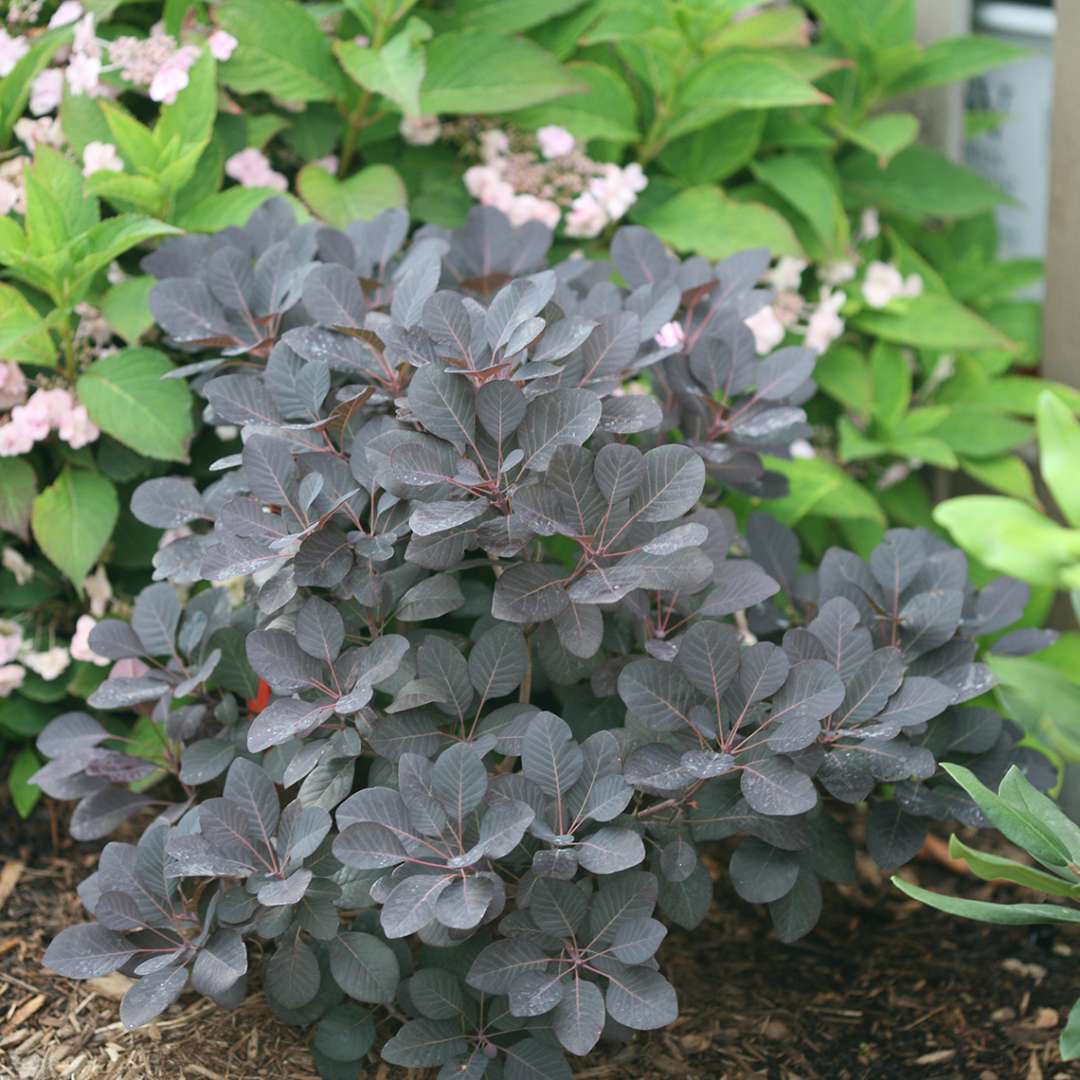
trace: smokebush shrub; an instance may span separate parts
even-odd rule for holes
[[[53,796],[79,799],[71,824],[78,838],[102,837],[143,807],[159,811],[137,845],[110,843],[80,895],[95,921],[60,933],[45,963],[74,978],[121,970],[139,977],[121,1005],[125,1025],[147,1023],[190,985],[225,1006],[239,1002],[256,957],[274,1010],[295,1023],[318,1023],[314,1052],[324,1076],[351,1076],[376,1039],[372,1005],[393,1017],[383,1060],[457,1076],[569,1077],[564,1053],[585,1054],[602,1038],[670,1024],[678,1007],[655,958],[669,921],[692,928],[706,915],[713,888],[697,853],[701,843],[739,835],[729,874],[741,897],[766,904],[786,941],[811,930],[821,909],[820,880],[852,881],[854,852],[833,808],[869,800],[868,850],[883,867],[899,866],[919,849],[928,817],[980,821],[975,805],[935,767],[943,752],[993,782],[1018,760],[1017,733],[988,709],[961,706],[991,685],[974,640],[1020,616],[1027,587],[1004,578],[976,593],[962,555],[928,533],[894,530],[868,561],[834,548],[815,570],[802,567],[796,535],[761,512],[738,524],[721,502],[725,483],[753,491],[775,486],[754,453],[799,431],[813,361],[795,348],[759,360],[743,322],[768,296],[754,290],[765,254],[679,263],[639,227],[615,235],[612,267],[574,259],[543,270],[550,233],[536,224],[514,230],[495,210],[476,210],[461,233],[423,229],[402,252],[407,222],[395,212],[341,231],[294,223],[271,204],[245,230],[169,242],[146,263],[161,279],[150,300],[166,333],[183,348],[219,354],[189,366],[213,421],[243,426],[243,452],[217,462],[222,478],[200,493],[189,479],[155,478],[137,489],[132,510],[148,525],[191,530],[158,553],[157,582],[139,596],[130,624],[109,619],[93,630],[94,651],[124,664],[88,700],[98,711],[150,707],[167,749],[153,762],[126,753],[91,714],[65,713],[42,734],[40,784]],[[173,583],[221,582],[249,579],[242,604],[224,587],[198,588],[184,606]],[[659,348],[653,337],[676,316],[687,330],[681,346]]]

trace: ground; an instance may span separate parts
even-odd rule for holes
[[[679,993],[683,1013],[672,1027],[593,1054],[575,1072],[576,1080],[903,1080],[910,1078],[973,1080],[1060,1080],[1080,1076],[1080,1067],[1060,1063],[1056,1041],[1071,1003],[1079,994],[1080,929],[1072,928],[993,928],[952,919],[906,900],[870,864],[863,863],[858,885],[831,891],[820,927],[796,945],[786,947],[770,936],[766,913],[737,900],[718,871],[714,914],[694,933],[672,932],[660,957]],[[50,975],[40,968],[40,956],[56,930],[82,918],[74,887],[93,867],[96,849],[59,839],[61,830],[45,806],[30,825],[18,823],[8,805],[0,807],[0,1077],[30,1080],[316,1080],[304,1035],[275,1021],[258,993],[229,1014],[191,994],[145,1031],[125,1033],[116,1017],[122,976],[80,984]],[[937,846],[906,872],[927,885],[981,898],[1015,899],[1006,886],[979,883],[942,864]],[[427,1080],[427,1074],[372,1062],[364,1080]]]

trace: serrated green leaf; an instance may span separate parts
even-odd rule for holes
[[[246,187],[238,185],[209,195],[177,216],[175,224],[187,232],[216,232],[225,228],[244,225],[257,207],[270,198],[279,197],[281,193],[275,189],[259,187]]]
[[[1028,56],[1027,50],[996,37],[970,35],[963,37],[937,41],[925,48],[919,58],[893,79],[888,88],[889,95],[907,94],[929,87],[961,82],[990,69]]]
[[[790,493],[783,498],[769,501],[767,505],[770,512],[790,526],[809,515],[843,518],[865,518],[883,525],[886,520],[875,498],[839,467],[821,458],[788,460],[765,456],[766,467],[784,474],[789,481]]]
[[[689,133],[719,120],[732,111],[746,109],[769,109],[782,107],[826,104],[830,99],[783,61],[759,52],[746,54],[726,52],[702,61],[679,85],[670,110],[671,119],[664,129],[664,137],[669,140]]]
[[[1000,189],[968,169],[949,160],[940,152],[924,146],[912,146],[898,154],[885,168],[881,168],[874,154],[862,150],[847,156],[839,165],[842,183],[846,194],[855,198],[861,205],[878,207],[920,221],[931,217],[960,218],[979,214],[1011,201]]]
[[[752,164],[751,170],[756,178],[774,191],[808,221],[814,232],[827,250],[844,250],[848,243],[848,221],[840,200],[840,194],[833,179],[809,156],[797,154],[773,155]]]
[[[984,319],[944,294],[925,293],[898,306],[896,310],[862,310],[852,320],[852,325],[859,330],[893,343],[940,351],[995,349],[1015,351],[1014,343]]]
[[[173,370],[173,364],[162,354],[149,348],[130,348],[95,361],[79,378],[77,384],[78,396],[96,425],[125,445],[146,456],[164,460],[187,461],[188,445],[194,431],[192,416],[192,398],[185,382],[162,377]]]
[[[730,114],[719,122],[669,142],[660,153],[658,161],[671,174],[692,185],[702,185],[720,182],[749,163],[760,145],[769,113],[764,110],[741,110]]]
[[[335,42],[335,51],[347,74],[365,89],[388,98],[408,116],[420,116],[420,89],[425,73],[425,57],[423,43],[431,38],[431,28],[419,19],[410,19],[405,28],[381,48],[361,47],[350,41]]]
[[[283,101],[327,101],[345,99],[346,82],[331,53],[331,37],[322,30],[312,13],[302,5],[280,0],[228,0],[215,9],[219,25],[237,39],[238,44],[230,59],[220,66],[220,76],[225,85],[243,94],[265,92]]]
[[[83,581],[97,560],[110,537],[119,512],[119,506],[116,491],[111,482],[99,474],[66,466],[54,482],[37,496],[34,502],[31,521],[34,537],[44,554],[80,589]]]
[[[57,352],[47,330],[45,321],[17,288],[0,283],[0,360],[45,367],[55,367],[57,360]]]
[[[687,189],[666,202],[635,216],[635,220],[656,232],[662,239],[679,250],[703,255],[711,259],[721,259],[748,248],[768,247],[774,255],[801,254],[802,250],[790,226],[778,212],[761,204],[737,202],[716,187],[701,187]]]
[[[584,89],[578,79],[543,49],[525,39],[506,37],[483,30],[468,30],[440,35],[427,48],[427,71],[421,94],[421,109],[426,114],[481,114],[509,112]]]
[[[101,304],[102,315],[114,331],[129,344],[135,344],[141,336],[153,326],[154,322],[148,300],[150,292],[156,283],[155,279],[149,276],[131,277],[110,288],[103,298]]]
[[[0,528],[19,537],[25,541],[29,539],[29,527],[32,505],[37,492],[36,476],[29,462],[22,458],[10,457],[0,460]]]
[[[899,153],[915,142],[919,132],[919,121],[914,115],[907,113],[892,113],[870,118],[850,127],[840,127],[845,138],[873,154],[880,165],[884,166]]]
[[[515,123],[525,128],[537,129],[546,125],[559,125],[584,142],[597,137],[623,143],[639,139],[637,104],[624,79],[616,72],[605,66],[587,60],[566,64],[566,70],[586,88],[587,92],[568,94],[547,103],[520,110],[514,116]]]
[[[371,165],[341,182],[319,165],[311,164],[301,169],[297,177],[297,191],[314,214],[330,224],[340,228],[357,219],[369,220],[384,210],[405,205],[407,197],[404,184],[397,172],[389,165]]]

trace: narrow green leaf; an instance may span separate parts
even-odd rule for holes
[[[893,876],[892,883],[908,896],[943,912],[979,921],[1003,925],[1025,925],[1055,923],[1080,923],[1080,911],[1058,905],[1025,903],[1005,904],[969,900],[938,894],[915,885],[898,876]]]
[[[1040,869],[1024,865],[1010,858],[976,851],[965,844],[954,834],[950,839],[949,854],[956,859],[962,859],[977,876],[988,881],[1007,881],[1043,892],[1049,895],[1072,898],[1080,897],[1080,884],[1067,882],[1056,876]]]

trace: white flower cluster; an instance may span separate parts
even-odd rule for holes
[[[639,163],[623,166],[591,160],[568,131],[558,126],[541,127],[526,145],[512,147],[510,135],[498,129],[488,129],[480,137],[481,163],[468,169],[463,177],[469,193],[480,202],[503,211],[515,225],[536,219],[554,230],[563,219],[566,236],[585,239],[599,235],[607,225],[623,217],[648,183]]]
[[[79,617],[70,644],[66,647],[51,641],[48,647],[39,649],[34,640],[25,638],[22,624],[8,620],[0,620],[0,698],[5,698],[24,684],[28,669],[46,681],[51,681],[63,674],[74,660],[105,667],[111,661],[93,652],[89,644],[89,636],[99,618],[106,613],[114,593],[103,566],[99,566],[95,572],[84,580],[83,588],[90,602],[90,612]],[[0,564],[14,575],[18,584],[26,584],[34,575],[33,568],[15,548],[5,548],[0,556]]]
[[[809,265],[806,260],[790,256],[782,256],[766,276],[766,283],[777,292],[774,300],[746,321],[754,333],[758,353],[767,353],[779,345],[789,331],[803,337],[804,344],[819,354],[824,352],[843,334],[846,324],[841,312],[848,300],[848,293],[838,287],[854,282],[859,276],[858,257],[853,255],[818,265],[815,269],[817,280],[821,285],[816,302],[807,300],[801,293],[803,273]],[[884,309],[895,301],[918,297],[923,292],[923,280],[917,272],[905,276],[893,264],[876,260],[867,263],[858,287],[863,302],[873,309]],[[870,240],[879,236],[880,228],[877,212],[870,208],[862,214],[858,236],[859,240]]]

